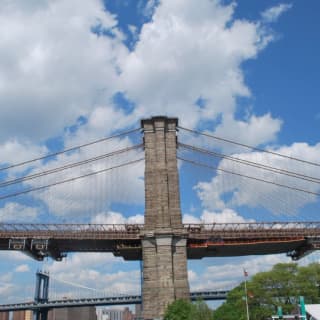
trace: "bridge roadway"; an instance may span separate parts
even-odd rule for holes
[[[220,257],[265,254],[286,253],[295,260],[312,251],[320,249],[320,222],[262,222],[258,223],[192,224],[184,224],[182,228],[173,229],[173,235],[187,239],[187,259],[199,259],[205,257]],[[95,224],[16,224],[0,223],[0,250],[17,250],[23,252],[37,260],[41,260],[48,256],[60,261],[69,252],[111,252],[116,256],[121,256],[126,260],[142,260],[142,254],[141,239],[150,238],[160,234],[144,230],[144,225],[133,224],[119,225]]]
[[[38,302],[40,303],[32,302],[20,303],[0,305],[0,312],[16,311],[21,310],[30,310],[47,309],[60,308],[73,307],[96,306],[118,305],[137,304],[141,304],[142,300],[141,295],[122,295],[118,296],[108,297],[90,298],[72,299],[50,300],[47,302]],[[205,291],[190,292],[190,296],[191,300],[196,301],[197,299],[208,300],[225,300],[229,291],[230,290],[209,290]]]

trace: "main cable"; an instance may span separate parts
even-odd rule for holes
[[[140,130],[140,128],[136,128],[128,131],[122,132],[118,134],[111,136],[103,138],[86,143],[72,147],[56,152],[48,154],[47,155],[32,159],[28,160],[8,166],[0,168],[0,172],[6,170],[17,167],[37,161],[62,154],[68,152],[92,145],[105,141],[120,137],[126,135],[136,132]]]
[[[105,154],[98,156],[69,164],[44,171],[28,175],[18,178],[6,181],[2,183],[0,183],[0,188],[6,187],[10,185],[16,184],[22,182],[35,179],[43,176],[48,175],[66,170],[75,167],[93,162],[109,157],[140,148],[144,145],[143,144],[139,144],[131,147],[129,147],[118,150]]]
[[[239,163],[268,171],[275,173],[277,173],[310,182],[316,183],[320,183],[320,179],[315,177],[313,177],[295,172],[263,164],[231,156],[229,156],[225,154],[216,152],[202,148],[182,143],[178,143],[178,147],[182,147],[182,148],[201,153],[215,157],[232,161]]]
[[[30,193],[30,192],[42,190],[50,187],[70,182],[81,179],[98,174],[123,167],[126,166],[140,162],[140,161],[144,160],[144,158],[140,158],[140,159],[129,161],[129,162],[118,165],[108,168],[103,169],[98,171],[91,172],[83,175],[67,179],[50,184],[25,190],[23,191],[13,193],[4,195],[5,196],[0,196],[0,200],[10,198],[24,194]]]
[[[216,170],[235,175],[249,179],[274,185],[292,190],[301,192],[318,196],[320,196],[320,193],[314,192],[307,190],[277,183],[272,181],[265,180],[260,178],[249,176],[235,172],[214,166],[212,166],[198,162],[191,160],[186,159],[181,157],[177,157],[177,159],[181,160],[188,163],[198,166],[204,167],[211,170]]]
[[[298,158],[289,156],[283,154],[268,150],[251,146],[246,144],[241,143],[231,140],[223,138],[206,133],[201,132],[199,131],[193,130],[183,127],[178,126],[177,128],[183,130],[200,135],[201,135],[217,140],[225,142],[243,147],[253,150],[274,155],[292,160],[303,163],[308,164],[315,166],[320,167],[320,163],[317,163]]]

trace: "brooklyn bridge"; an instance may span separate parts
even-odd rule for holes
[[[144,179],[145,203],[144,224],[111,225],[107,224],[56,224],[0,223],[0,250],[13,250],[20,251],[39,261],[47,257],[60,261],[70,252],[110,252],[126,260],[143,260],[143,274],[142,297],[144,319],[152,319],[163,315],[167,305],[177,299],[190,299],[190,292],[187,273],[187,259],[201,259],[205,257],[225,257],[284,253],[296,260],[309,253],[320,248],[320,222],[307,221],[297,222],[254,222],[232,223],[211,223],[183,224],[181,211],[178,161],[197,165],[194,160],[176,154],[179,148],[201,152],[205,149],[180,142],[178,130],[189,130],[179,127],[178,119],[160,116],[141,120],[143,143],[130,148],[144,148],[144,157],[127,162],[125,165],[130,165],[139,161],[144,161],[145,169]],[[298,173],[279,169],[248,161],[247,165],[277,173],[302,178]],[[299,192],[311,193],[315,197],[320,196],[315,192],[309,192],[300,187],[285,185],[272,181],[260,181]],[[1,196],[1,199],[50,187],[46,185],[23,191]],[[316,178],[302,176],[307,179],[320,183]],[[230,156],[221,154],[216,156],[225,159]],[[51,184],[67,183],[68,179]],[[262,180],[247,175],[248,179]],[[23,179],[34,179],[31,175]],[[236,161],[245,161],[240,159],[232,159]],[[240,174],[231,171],[230,174]]]

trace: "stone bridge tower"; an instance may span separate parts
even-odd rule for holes
[[[163,315],[167,305],[173,301],[180,298],[189,299],[189,289],[187,269],[186,235],[183,229],[180,204],[179,182],[176,153],[177,145],[177,133],[178,118],[158,117],[142,120],[141,124],[144,134],[145,162],[145,227],[142,236],[143,271],[143,311],[144,319],[152,319]]]

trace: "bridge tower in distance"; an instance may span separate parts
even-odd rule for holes
[[[144,137],[145,159],[145,225],[142,236],[143,276],[143,286],[142,290],[143,302],[143,315],[145,319],[152,319],[163,315],[168,304],[177,299],[190,299],[187,271],[187,235],[183,229],[180,204],[179,182],[176,151],[177,147],[177,131],[178,119],[159,116],[141,121]]]

